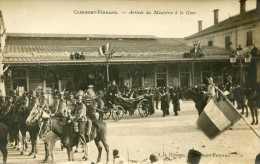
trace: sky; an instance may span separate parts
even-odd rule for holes
[[[0,10],[2,10],[3,17],[7,33],[43,33],[66,34],[97,34],[120,35],[152,35],[165,38],[183,38],[198,32],[198,20],[202,20],[202,28],[204,29],[213,25],[213,9],[219,9],[219,21],[225,20],[229,17],[239,14],[240,8],[239,0],[162,0],[160,1],[146,0],[96,0],[13,0],[0,0]],[[256,0],[246,0],[246,10],[248,11],[256,8]],[[157,11],[161,13],[159,15]]]

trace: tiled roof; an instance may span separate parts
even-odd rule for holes
[[[3,63],[16,64],[46,64],[50,63],[69,64],[100,63],[106,63],[106,57],[99,55],[99,47],[109,42],[118,48],[109,63],[130,62],[159,62],[178,61],[183,60],[183,53],[188,52],[191,48],[184,43],[183,39],[177,38],[148,38],[114,39],[108,38],[104,39],[96,38],[66,38],[54,37],[50,38],[46,36],[41,38],[36,37],[27,38],[23,36],[14,38],[9,36],[6,41],[6,45],[4,51],[4,56]],[[207,47],[204,49],[205,59],[210,58],[214,58],[216,59],[220,56],[226,58],[230,52],[216,47]],[[82,51],[86,59],[82,60],[70,60],[70,54],[77,52],[81,53]],[[184,60],[190,60],[189,58]]]
[[[253,10],[246,12],[243,16],[239,15],[234,16],[227,19],[218,23],[217,24],[203,30],[199,32],[185,38],[186,40],[198,37],[209,34],[214,33],[220,31],[226,30],[232,28],[239,27],[239,26],[251,23],[258,22],[260,21],[260,15],[258,15],[256,10]]]

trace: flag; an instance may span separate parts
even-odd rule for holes
[[[197,123],[198,127],[202,130],[209,139],[213,139],[222,132],[229,128],[231,126],[235,124],[241,117],[241,116],[237,110],[226,97],[223,93],[223,92],[218,89],[217,88],[217,93],[213,97],[208,103],[205,107],[203,111],[200,115],[197,121]]]
[[[103,45],[99,47],[99,52],[101,56],[104,56],[106,52],[105,51],[105,45]]]
[[[107,43],[106,46],[106,53],[109,52],[110,48],[110,43]]]

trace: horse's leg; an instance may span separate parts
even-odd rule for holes
[[[79,144],[77,144],[74,152],[75,153],[79,152],[78,151]]]
[[[54,152],[55,142],[57,141],[50,141],[50,153],[52,162],[56,161],[55,160]]]
[[[100,140],[95,139],[95,143],[97,147],[98,151],[98,154],[97,163],[101,161],[102,147]]]
[[[258,124],[258,108],[256,106],[255,109],[254,108],[256,120],[255,124]]]
[[[35,142],[35,147],[34,158],[36,158],[38,153],[37,140],[37,135],[34,142]]]
[[[44,158],[43,163],[47,162],[48,161],[49,153],[49,146],[48,142],[45,141],[44,143],[45,153],[45,160]]]
[[[101,139],[102,144],[103,142],[104,149],[105,147],[107,157],[106,162],[107,164],[109,161],[109,146],[107,142],[107,140],[105,136],[104,135]]]
[[[251,117],[252,115],[252,121],[251,125],[253,125],[255,123],[254,114],[254,107],[250,107]]]
[[[3,164],[6,164],[7,160],[7,156],[8,152],[6,146],[6,144],[1,142],[0,143],[0,149],[3,156]]]
[[[25,144],[26,146],[26,131],[21,130],[22,138],[22,150],[20,154],[23,155],[24,153],[25,150],[26,152]]]
[[[72,147],[68,146],[66,147],[68,156],[68,161],[69,161],[73,160],[71,159],[71,155]]]
[[[83,145],[84,155],[82,159],[88,160],[89,152],[89,143],[83,143]]]

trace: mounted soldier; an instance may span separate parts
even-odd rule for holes
[[[54,113],[50,115],[53,117],[58,117],[62,119],[61,121],[63,122],[63,120],[64,122],[67,116],[67,108],[66,101],[64,96],[64,92],[60,92],[58,97],[59,99],[58,107]]]
[[[39,104],[39,101],[37,97],[36,96],[36,91],[32,90],[30,90],[29,93],[29,103],[28,107],[29,111],[33,110],[34,108],[38,108]]]
[[[84,144],[85,142],[86,144],[85,131],[85,126],[87,118],[86,115],[86,110],[87,110],[85,105],[82,101],[82,96],[80,95],[78,95],[76,99],[76,104],[75,115],[71,117],[74,129],[74,130],[78,135]],[[90,132],[91,128],[90,129],[89,127],[87,132],[89,136]],[[89,126],[90,126],[89,122],[88,125]]]
[[[45,91],[41,92],[40,102],[39,103],[39,107],[45,111],[45,112],[49,114],[50,113],[48,100],[47,99],[46,93],[44,92]]]

